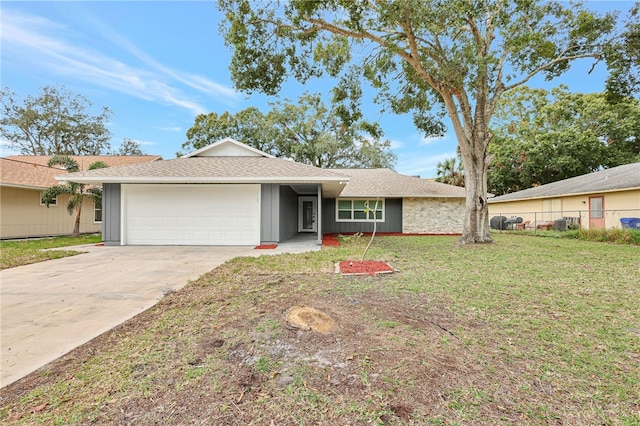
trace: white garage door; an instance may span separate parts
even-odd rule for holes
[[[133,245],[255,245],[260,244],[260,185],[123,185],[123,214],[125,221],[123,228],[125,232],[123,243]]]

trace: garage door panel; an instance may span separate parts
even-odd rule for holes
[[[193,218],[193,223],[196,227],[200,228],[204,227],[209,226],[209,219],[205,217],[201,216],[197,216]]]
[[[174,245],[248,245],[259,244],[260,209],[259,205],[260,185],[125,185],[123,193],[126,198],[125,227],[125,240],[127,244]]]

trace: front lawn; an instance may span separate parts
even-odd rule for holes
[[[100,234],[94,234],[90,235],[84,235],[76,238],[72,237],[58,237],[22,240],[0,241],[0,269],[4,269],[29,264],[75,255],[81,252],[70,250],[45,250],[48,249],[87,244],[93,244],[101,242],[102,238]]]
[[[1,424],[210,424],[214,425],[279,424],[353,425],[358,424],[616,424],[637,425],[640,421],[640,302],[639,269],[640,247],[503,234],[491,245],[459,246],[455,237],[377,237],[366,258],[386,261],[398,269],[398,273],[373,277],[344,277],[334,274],[334,262],[358,257],[368,241],[357,238],[340,247],[324,248],[322,252],[235,259],[160,301],[156,306],[2,391]],[[284,319],[290,308],[302,305],[319,309],[336,321],[336,329],[327,335],[291,327]]]

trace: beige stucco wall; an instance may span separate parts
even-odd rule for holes
[[[458,234],[462,233],[464,220],[465,204],[465,199],[449,198],[403,198],[402,213],[403,217],[402,222],[402,232],[407,233],[430,234]]]
[[[66,207],[70,195],[64,194],[59,196],[57,206],[48,207],[40,205],[40,190],[9,187],[1,186],[0,191],[0,238],[14,238],[59,235],[70,235],[73,230],[75,214],[69,215]],[[80,233],[93,233],[101,231],[101,223],[94,221],[94,201],[87,197],[83,203],[80,228]]]
[[[497,216],[517,216],[522,217],[524,221],[529,221],[533,224],[537,219],[537,223],[551,221],[564,217],[580,217],[581,228],[589,229],[589,197],[604,196],[605,228],[621,228],[620,218],[629,217],[640,217],[640,189],[632,190],[570,196],[542,199],[528,200],[494,203],[489,203],[490,217]]]

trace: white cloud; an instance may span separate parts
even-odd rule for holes
[[[419,176],[425,178],[436,177],[437,164],[456,155],[455,151],[453,152],[448,152],[431,155],[421,155],[403,154],[399,155],[396,169],[399,173],[412,176]]]
[[[420,142],[418,142],[422,145],[433,145],[437,144],[448,143],[455,139],[448,133],[447,132],[444,136],[440,137],[428,137],[420,136]]]
[[[141,140],[137,139],[127,138],[143,146],[149,146],[156,145],[156,142],[146,141]]]
[[[160,127],[159,130],[166,131],[176,132],[180,132],[183,131],[182,127],[178,126],[167,126],[165,127]]]
[[[20,155],[20,151],[13,147],[10,141],[0,138],[0,157],[4,157],[14,155]]]
[[[102,22],[93,19],[93,25],[104,37],[130,54],[137,58],[162,75],[168,76],[190,87],[219,99],[236,100],[239,96],[238,92],[231,88],[212,81],[202,76],[189,73],[183,73],[172,69],[163,65],[151,57],[127,39],[123,37],[116,31]]]
[[[442,137],[422,137],[421,141],[420,142],[421,145],[429,145],[437,143],[442,141],[446,138]]]
[[[403,148],[405,146],[404,142],[400,141],[396,139],[390,139],[391,145],[391,149],[394,150]]]
[[[19,61],[25,64],[62,77],[75,79],[150,101],[161,102],[183,108],[197,115],[206,112],[207,108],[191,98],[179,87],[184,85],[201,93],[228,103],[233,103],[239,96],[233,89],[209,80],[202,76],[180,72],[164,66],[147,55],[126,39],[103,25],[97,25],[103,35],[127,53],[133,55],[149,67],[140,68],[103,54],[90,47],[70,41],[73,37],[73,32],[61,24],[39,17],[2,9],[2,30],[0,34],[3,51],[3,61],[7,60],[15,62]]]
[[[396,164],[396,170],[400,173],[413,176],[420,176],[424,178],[436,177],[437,164],[447,159],[456,157],[457,140],[450,130],[442,137],[424,137],[420,132],[415,132],[404,139],[407,143],[401,143],[397,148],[393,147],[398,156],[398,160]]]

